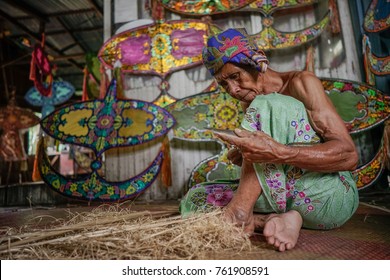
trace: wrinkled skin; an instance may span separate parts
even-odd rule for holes
[[[266,241],[280,251],[292,249],[296,245],[302,224],[302,218],[298,212],[292,211],[281,214],[273,214],[263,217],[253,216],[253,208],[262,190],[253,168],[253,163],[273,163],[286,164],[317,172],[332,172],[355,169],[358,161],[358,156],[353,142],[342,120],[337,113],[332,103],[327,96],[320,81],[313,73],[304,71],[300,72],[296,71],[282,73],[269,69],[264,73],[227,62],[215,76],[216,80],[233,97],[241,101],[244,111],[256,96],[276,92],[295,98],[303,103],[307,112],[312,127],[322,139],[323,143],[314,146],[296,147],[283,145],[261,131],[251,132],[240,129],[235,129],[236,136],[218,133],[214,133],[217,137],[233,147],[228,153],[228,158],[235,164],[242,166],[242,172],[237,193],[226,208],[226,219],[234,222],[243,227],[248,234],[252,234],[256,227],[262,228]]]

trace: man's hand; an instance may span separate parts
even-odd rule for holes
[[[240,166],[242,165],[243,158],[242,157],[241,151],[235,146],[231,146],[229,149],[227,156],[228,160],[229,160],[234,164]]]
[[[234,130],[236,136],[232,135],[228,135],[223,133],[219,133],[215,132],[214,134],[220,139],[234,147],[228,154],[228,159],[238,165],[242,165],[237,163],[242,163],[242,158],[248,162],[265,163],[275,163],[280,162],[280,160],[283,156],[283,151],[286,147],[284,145],[277,142],[268,135],[260,131],[251,132],[246,130],[238,129]],[[242,157],[240,160],[238,153],[240,153]],[[240,151],[234,151],[238,149]]]

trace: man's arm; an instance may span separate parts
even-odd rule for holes
[[[300,157],[313,160],[313,163],[304,164],[311,170],[328,171],[353,170],[357,167],[358,157],[354,143],[346,127],[344,122],[338,114],[332,102],[326,94],[323,88],[321,81],[311,72],[300,72],[291,83],[291,95],[304,103],[310,121],[313,128],[324,141],[324,143],[314,146],[305,148],[299,147],[290,147],[290,154],[296,153],[296,156],[292,156],[290,160],[286,163],[298,166],[301,165],[299,161],[296,157]]]

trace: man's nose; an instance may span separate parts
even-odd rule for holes
[[[239,93],[240,89],[239,85],[235,82],[233,81],[229,81],[228,84],[228,92],[232,95],[237,95]]]

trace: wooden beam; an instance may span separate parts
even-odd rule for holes
[[[76,46],[78,46],[78,44],[77,43],[73,43],[61,49],[62,52],[66,52],[67,50],[71,49]]]
[[[85,9],[71,10],[60,12],[55,12],[47,14],[48,17],[56,17],[61,16],[74,15],[78,14],[89,13],[96,12],[96,9],[92,8],[87,8]]]
[[[15,59],[11,61],[5,62],[0,65],[1,68],[4,68],[8,66],[17,65],[22,64],[31,63],[31,54],[28,53]],[[24,61],[23,60],[28,57],[29,59]]]
[[[99,7],[99,6],[95,0],[88,0],[88,1],[99,15],[101,17],[103,17],[103,9]]]
[[[64,29],[60,30],[50,31],[45,32],[46,37],[51,36],[66,34],[67,32],[76,33],[86,32],[93,31],[98,31],[103,29],[103,26],[97,26],[93,27],[87,27],[75,29],[63,30]],[[11,38],[16,38],[24,35],[22,34],[14,34],[6,37]]]
[[[63,11],[59,12],[55,12],[46,14],[46,17],[49,18],[61,16],[73,15],[96,12],[96,9],[92,8],[85,8],[87,9],[71,10]],[[20,20],[27,20],[33,18],[33,16],[27,15],[26,16],[22,16],[14,17],[15,19]]]
[[[75,54],[59,56],[53,58],[53,61],[68,60],[73,58],[77,59],[78,58],[83,58],[85,57],[85,53],[77,53],[79,54]]]
[[[5,62],[0,65],[0,68],[5,68],[11,66],[19,65],[23,65],[30,64],[31,62],[31,54],[29,53],[14,59],[15,60]],[[82,58],[86,57],[84,53],[77,53],[79,54],[66,55],[53,57],[51,60],[52,61],[60,61],[72,59]]]

